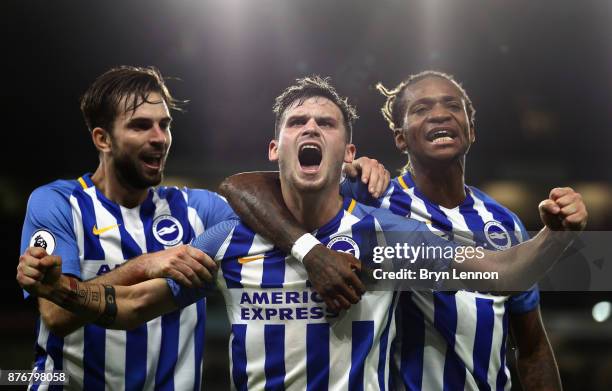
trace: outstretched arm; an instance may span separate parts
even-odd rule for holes
[[[526,290],[539,280],[560,257],[573,240],[577,232],[585,229],[588,214],[580,194],[569,188],[555,188],[550,192],[549,199],[542,201],[539,206],[540,215],[545,227],[534,238],[503,251],[484,251],[484,259],[467,261],[462,263],[452,262],[452,267],[459,271],[486,271],[499,273],[499,280],[472,280],[465,284],[472,289],[506,292]]]
[[[280,249],[288,253],[292,253],[293,246],[298,239],[307,233],[298,223],[286,207],[281,194],[278,172],[251,172],[238,174],[228,178],[220,185],[220,191],[243,221],[257,232],[273,241]],[[349,255],[335,252],[322,245],[315,245],[302,259],[313,287],[321,296],[331,310],[345,309],[358,302],[359,298],[366,288],[352,269],[360,269],[360,261]],[[389,184],[389,172],[374,159],[360,158],[345,168],[345,173],[350,176],[361,175],[362,182],[369,183],[369,188],[374,196],[380,195]]]
[[[100,285],[133,285],[151,279],[163,277],[170,277],[188,287],[201,287],[203,283],[212,281],[212,274],[217,268],[216,264],[202,251],[186,245],[184,245],[153,253],[144,254],[127,262],[120,267],[114,269],[108,273],[90,280],[90,283]],[[91,317],[87,317],[75,312],[68,311],[50,300],[38,297],[38,304],[42,319],[50,330],[58,336],[64,336],[92,321]],[[43,248],[27,248],[25,253],[20,257],[20,263],[33,262],[47,255]]]
[[[88,322],[93,322],[107,328],[122,329],[131,329],[149,320],[178,308],[166,281],[162,279],[154,279],[130,286],[114,286],[80,281],[75,278],[61,274],[61,257],[51,255],[39,259],[34,263],[19,264],[17,279],[21,286],[29,292],[45,299],[74,313],[79,319]]]

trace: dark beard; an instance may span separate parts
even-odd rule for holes
[[[114,159],[115,168],[117,177],[123,186],[127,188],[137,189],[141,190],[150,188],[148,187],[159,185],[163,176],[163,174],[156,178],[147,178],[141,173],[139,171],[137,167],[137,161],[134,159],[122,154],[123,155],[115,155],[113,161]]]

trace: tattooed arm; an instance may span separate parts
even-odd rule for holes
[[[171,291],[164,279],[156,279],[130,286],[115,286],[98,284],[79,281],[75,278],[61,274],[61,258],[56,256],[46,256],[41,259],[32,258],[27,262],[19,262],[17,278],[20,285],[29,292],[54,303],[76,314],[80,318],[107,328],[122,329],[132,329],[149,320],[178,308],[173,298]]]

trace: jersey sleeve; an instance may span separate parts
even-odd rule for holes
[[[236,226],[240,223],[235,219],[231,219],[223,221],[208,229],[204,233],[193,240],[190,245],[202,251],[214,259],[220,248]],[[166,281],[178,306],[182,308],[187,306],[206,296],[207,292],[215,288],[213,285],[206,285],[201,288],[188,288],[182,286],[168,277]]]
[[[533,287],[526,291],[515,295],[510,296],[509,301],[508,299],[509,310],[511,314],[522,314],[534,310],[539,306],[540,296],[539,289],[536,283]],[[518,239],[521,241],[529,240],[529,236],[523,224],[517,216],[512,213],[513,220],[518,227],[522,237]]]
[[[360,203],[370,206],[376,207],[380,207],[380,203],[379,199],[373,197],[369,192],[368,185],[363,183],[359,178],[351,178],[347,177],[342,180],[340,187],[340,192],[343,197],[349,197],[354,199]],[[390,183],[389,186],[393,186]],[[388,189],[384,192],[385,194]]]
[[[72,209],[69,202],[69,195],[61,189],[48,185],[37,189],[32,193],[28,201],[25,219],[22,231],[20,253],[23,254],[28,247],[43,247],[49,254],[60,256],[62,260],[62,272],[81,279],[81,273],[79,257],[79,251],[73,223]],[[28,293],[24,291],[24,297],[29,297]]]
[[[188,195],[188,206],[195,209],[204,226],[205,230],[223,221],[238,218],[225,199],[216,193],[200,189],[192,189],[184,188]]]

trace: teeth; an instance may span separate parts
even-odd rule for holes
[[[304,145],[299,149],[302,150],[307,149],[311,149],[320,150],[320,148],[318,146],[314,145]]]
[[[442,137],[438,138],[435,138],[433,141],[434,145],[436,143],[441,143],[445,142],[452,141],[452,138],[450,137]]]

